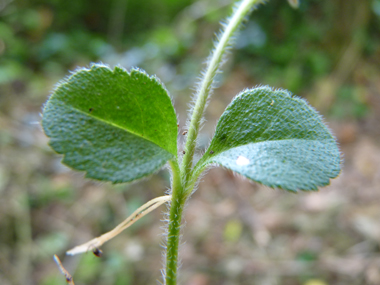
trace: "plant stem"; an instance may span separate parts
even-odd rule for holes
[[[180,236],[180,232],[182,216],[183,209],[186,199],[183,196],[176,199],[173,196],[170,212],[169,223],[167,243],[167,249],[166,253],[167,257],[166,266],[166,285],[173,285],[177,284],[177,279],[178,257],[178,249]]]
[[[191,168],[196,144],[196,140],[199,132],[202,118],[207,101],[212,91],[214,80],[223,60],[223,57],[234,33],[238,28],[245,17],[252,10],[253,6],[264,1],[265,0],[242,0],[236,10],[226,25],[221,37],[215,48],[211,53],[207,68],[196,96],[197,97],[188,130],[188,134],[185,149],[185,154],[182,161],[181,170],[182,174],[185,175],[185,181],[189,178]]]
[[[166,273],[165,277],[166,285],[175,285],[177,279],[178,257],[178,248],[180,236],[180,230],[184,205],[188,196],[185,192],[182,183],[181,175],[179,167],[177,161],[171,161],[172,175],[172,197],[170,211],[169,215],[168,234],[167,238],[166,259]]]
[[[192,114],[190,125],[188,129],[188,135],[185,148],[185,154],[183,158],[181,168],[179,166],[177,161],[170,161],[172,172],[172,198],[169,216],[166,256],[165,285],[176,285],[177,281],[178,253],[178,249],[183,209],[186,201],[193,189],[195,182],[195,178],[191,176],[193,158],[196,144],[196,140],[200,129],[201,121],[207,101],[213,88],[213,83],[216,75],[220,67],[226,50],[233,35],[245,17],[252,9],[255,5],[265,0],[243,0],[234,11],[234,13],[227,23],[220,39],[210,56],[210,60],[203,78],[198,92],[196,102]]]

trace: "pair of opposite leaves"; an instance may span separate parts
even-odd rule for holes
[[[50,146],[57,152],[64,155],[63,163],[77,170],[86,171],[86,177],[117,183],[133,181],[151,174],[161,168],[168,160],[177,159],[177,140],[178,130],[176,114],[166,88],[154,77],[150,77],[142,70],[132,69],[129,73],[118,66],[112,70],[106,66],[95,64],[89,69],[81,69],[59,84],[44,107],[42,124],[45,132],[50,139]],[[244,91],[236,96],[220,118],[213,138],[208,149],[195,166],[193,173],[198,173],[211,164],[217,164],[234,171],[250,179],[268,186],[281,188],[292,191],[303,190],[314,190],[329,183],[330,178],[336,177],[340,171],[340,155],[335,140],[317,113],[302,99],[295,97],[283,90],[274,90],[268,87],[259,87]]]

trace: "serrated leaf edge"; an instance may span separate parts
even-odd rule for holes
[[[125,72],[130,76],[133,72],[137,72],[146,76],[156,84],[163,88],[170,100],[174,111],[174,103],[168,91],[165,86],[157,76],[153,75],[151,76],[142,69],[132,67],[130,72],[121,66],[119,65],[115,66],[113,70],[108,65],[101,63],[92,63],[89,68],[83,68],[85,67],[78,68],[70,72],[71,75],[67,76],[56,84],[46,103],[44,104],[42,114],[42,118],[43,114],[53,98],[54,100],[54,95],[56,91],[64,86],[68,85],[74,76],[81,72],[91,72],[95,68],[106,68],[114,73],[116,68],[118,68]],[[72,107],[72,106],[64,104],[64,106],[72,110],[80,112],[88,117],[93,118],[107,124],[132,134],[148,141],[163,149],[169,153],[173,155],[173,157],[177,157],[177,152],[174,154],[168,151],[146,137],[142,136],[131,131],[127,130],[122,127],[118,125],[104,120],[98,117],[89,114],[81,110]],[[43,117],[42,119],[41,123],[44,130],[43,124]]]
[[[198,160],[193,169],[191,176],[195,179],[204,171],[211,165],[217,165],[227,169],[242,176],[251,181],[249,178],[220,164],[211,160],[213,158],[207,155],[211,152],[210,147],[220,120],[224,113],[232,104],[241,95],[254,89],[260,89],[269,91],[274,92],[281,92],[284,96],[302,103],[310,110],[315,113],[318,117],[320,121],[320,125],[327,131],[330,136],[332,142],[336,144],[338,150],[340,163],[339,164],[339,173],[335,176],[328,176],[329,182],[317,187],[322,187],[326,186],[330,184],[330,180],[335,178],[339,176],[342,171],[342,165],[343,163],[342,154],[339,148],[339,145],[337,140],[333,133],[326,123],[322,115],[312,106],[304,98],[294,95],[289,91],[285,89],[279,88],[274,88],[267,85],[258,85],[252,88],[246,88],[240,92],[232,99],[230,104],[226,108],[216,124],[214,133],[210,141],[209,145],[206,149],[204,155]],[[268,140],[255,143],[260,143],[268,141],[283,141],[281,140]],[[285,189],[284,190],[293,192],[297,192],[297,190]],[[322,142],[318,140],[308,139],[303,140]],[[276,186],[269,186],[270,187],[284,189],[280,187]],[[214,154],[217,155],[223,153],[224,151]],[[253,143],[247,143],[249,144],[239,145],[239,147]],[[318,191],[318,188],[314,189],[309,189],[311,190]],[[266,186],[268,186],[259,182],[255,181],[256,182]],[[304,189],[298,189],[304,191],[309,191]],[[202,159],[206,156],[205,160]],[[289,140],[288,138],[283,140]]]

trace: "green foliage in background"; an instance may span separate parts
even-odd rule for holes
[[[48,2],[34,0],[27,3],[20,1],[8,1],[0,12],[0,84],[9,84],[18,91],[24,84],[32,84],[31,89],[39,85],[40,75],[56,80],[64,75],[66,70],[98,60],[114,63],[122,61],[124,67],[139,66],[152,74],[161,69],[165,76],[159,74],[168,86],[172,84],[176,90],[183,90],[190,87],[200,66],[193,60],[209,48],[209,37],[213,35],[213,29],[207,28],[210,24],[216,27],[219,19],[227,15],[228,10],[225,2],[216,0],[205,2],[189,1],[128,1],[116,0],[105,3],[101,1],[79,1],[72,3],[57,0]],[[357,45],[358,51],[369,57],[376,54],[380,41],[380,16],[378,0],[348,3],[344,1],[324,2],[313,0],[300,1],[300,7],[296,10],[286,5],[282,5],[284,1],[274,0],[271,5],[266,5],[255,18],[246,23],[246,27],[237,39],[237,47],[240,51],[235,56],[237,64],[241,66],[258,82],[288,89],[295,93],[300,94],[316,80],[322,79],[335,70],[345,49],[351,44]],[[363,108],[360,112],[350,111],[341,113],[355,118],[368,114]],[[339,12],[341,16],[338,20],[335,15]],[[333,107],[338,106],[339,102],[333,102]],[[362,102],[366,108],[368,102]]]

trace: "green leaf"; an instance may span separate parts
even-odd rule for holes
[[[250,179],[268,186],[281,188],[292,191],[303,190],[317,190],[317,187],[328,185],[330,178],[335,178],[340,172],[340,153],[334,138],[324,124],[321,118],[312,107],[307,104],[305,100],[295,97],[283,90],[274,90],[269,87],[261,87],[244,91],[235,98],[225,111],[218,122],[215,134],[207,151],[195,167],[194,172],[198,174],[209,164],[218,164],[234,171]]]
[[[88,69],[82,69],[76,72],[72,76],[60,83],[46,104],[43,113],[42,125],[45,132],[50,139],[50,146],[57,152],[64,155],[63,163],[75,169],[87,172],[86,177],[118,183],[132,181],[148,175],[159,169],[169,160],[177,157],[177,118],[169,96],[164,86],[154,77],[150,77],[143,71],[134,68],[129,73],[120,67],[116,67],[112,70],[105,66],[97,64]]]

